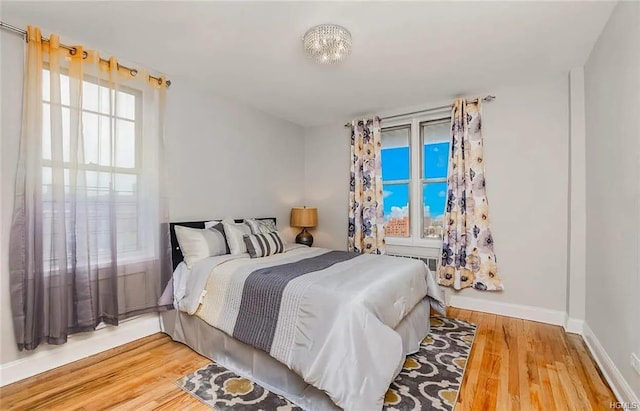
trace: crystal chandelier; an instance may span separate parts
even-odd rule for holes
[[[331,64],[339,62],[351,53],[351,35],[349,31],[343,27],[333,24],[322,24],[311,28],[305,34],[303,38],[303,43],[305,51],[312,59],[321,64]]]

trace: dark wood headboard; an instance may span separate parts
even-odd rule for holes
[[[173,269],[175,269],[179,263],[183,261],[183,256],[178,243],[174,227],[177,225],[194,228],[204,229],[205,222],[216,220],[217,221],[223,221],[218,219],[209,219],[201,221],[181,222],[171,222],[170,225],[171,247],[172,251],[172,255]],[[255,218],[258,220],[272,220],[277,223],[276,217],[265,217],[263,218]],[[235,219],[235,222],[240,223],[244,221],[244,219]]]

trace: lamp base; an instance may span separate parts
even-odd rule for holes
[[[307,230],[307,228],[303,228],[303,229],[296,237],[295,241],[299,244],[306,245],[306,246],[311,247],[313,243],[313,236]]]

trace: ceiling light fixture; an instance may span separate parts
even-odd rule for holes
[[[322,64],[333,64],[341,61],[351,53],[351,35],[349,31],[341,26],[333,24],[322,24],[310,28],[305,34],[303,38],[303,45],[306,53],[315,61]]]

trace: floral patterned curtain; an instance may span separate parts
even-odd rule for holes
[[[438,272],[438,281],[440,285],[452,287],[456,289],[471,287],[481,290],[503,290],[503,284],[498,276],[493,241],[489,225],[488,203],[485,188],[483,146],[480,102],[467,102],[461,98],[454,102],[452,113],[450,164],[449,168],[447,201],[444,220],[445,222],[441,263]]]
[[[381,157],[381,134],[380,119],[376,117],[372,119],[356,120],[352,121],[351,148],[351,160],[352,158],[350,181],[349,206],[348,250],[353,252],[379,254],[385,254],[383,207],[383,195]]]

